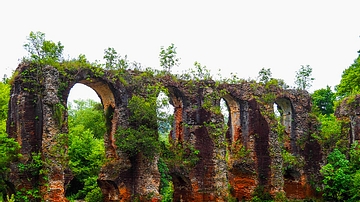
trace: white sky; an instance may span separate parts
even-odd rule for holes
[[[158,54],[161,46],[167,46],[174,42],[182,64],[175,73],[193,67],[193,63],[197,61],[211,69],[213,74],[217,74],[219,68],[223,77],[228,77],[232,71],[242,78],[256,78],[261,68],[270,68],[274,78],[283,78],[288,85],[293,86],[296,71],[303,65],[310,65],[313,69],[314,82],[310,91],[339,84],[342,71],[352,64],[360,47],[360,1],[351,0],[343,1],[303,1],[271,1],[267,0],[259,1],[155,1],[83,1],[79,0],[45,1],[34,0],[30,1],[0,1],[0,76],[9,75],[17,67],[18,59],[27,54],[23,46],[30,31],[40,31],[46,33],[46,40],[59,41],[65,46],[65,54],[72,58],[84,53],[90,61],[101,60],[105,48],[113,47],[122,55],[128,55],[129,60],[139,62],[143,65],[158,68],[159,64]],[[76,96],[85,98],[89,93],[84,90],[77,90]]]

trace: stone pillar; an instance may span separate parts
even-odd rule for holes
[[[131,201],[131,197],[134,195],[133,189],[134,185],[131,173],[131,166],[132,166],[130,162],[125,154],[120,154],[117,158],[110,161],[105,164],[102,168],[99,175],[98,182],[100,188],[101,188],[104,198],[105,202],[115,201],[120,202]]]
[[[223,116],[214,113],[211,108],[204,107],[204,102],[211,102],[213,107],[219,105],[219,99],[212,96],[214,92],[212,88],[197,88],[195,94],[193,89],[187,91],[182,89],[185,96],[184,100],[188,103],[183,110],[185,114],[181,117],[186,117],[186,120],[180,121],[186,125],[183,134],[183,145],[189,145],[199,152],[197,156],[199,159],[194,166],[189,166],[186,172],[179,170],[178,176],[174,177],[175,192],[174,195],[174,201],[226,201],[229,195],[228,191],[227,164],[225,159],[226,153],[226,131],[223,130]]]
[[[22,156],[18,162],[13,162],[11,165],[11,172],[9,178],[10,182],[14,185],[15,191],[37,189],[38,180],[30,173],[25,170],[19,169],[19,165],[25,166],[31,163],[32,159],[32,153],[37,153],[40,151],[41,137],[41,106],[40,101],[35,101],[38,97],[29,91],[23,89],[31,89],[32,84],[25,82],[21,82],[21,79],[17,78],[11,89],[11,94],[9,106],[10,110],[9,111],[7,123],[7,132],[10,137],[15,139],[21,146],[20,152]]]
[[[64,183],[65,185],[64,173],[67,163],[66,157],[68,144],[66,135],[62,133],[61,129],[65,123],[65,116],[66,108],[63,103],[59,100],[58,94],[59,84],[59,72],[54,68],[48,66],[43,69],[44,91],[42,102],[43,125],[42,142],[41,149],[43,162],[43,175],[41,180],[42,184],[41,192],[42,198],[46,201],[66,201]]]

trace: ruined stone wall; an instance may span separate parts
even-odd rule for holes
[[[31,188],[35,183],[40,185],[43,199],[51,201],[64,201],[66,181],[65,176],[67,161],[64,157],[67,146],[66,135],[68,131],[66,106],[69,92],[76,83],[82,83],[94,89],[101,99],[106,116],[107,132],[104,137],[107,162],[99,174],[98,182],[105,197],[105,201],[131,201],[134,196],[152,196],[151,200],[156,201],[160,200],[159,189],[160,177],[157,165],[158,156],[151,160],[145,158],[140,154],[133,160],[115,146],[115,134],[118,127],[130,127],[128,101],[133,95],[146,96],[146,92],[142,91],[144,85],[160,83],[169,91],[170,102],[174,107],[174,122],[169,138],[175,143],[192,147],[198,151],[198,161],[192,166],[171,166],[171,174],[174,187],[174,201],[227,201],[233,198],[250,200],[255,189],[260,186],[273,195],[284,192],[289,198],[307,198],[313,195],[312,188],[309,183],[310,176],[318,172],[322,157],[317,143],[308,141],[312,130],[309,114],[311,108],[309,95],[306,91],[283,90],[276,86],[266,86],[251,82],[244,82],[236,84],[222,84],[212,81],[195,81],[179,80],[168,75],[141,77],[141,83],[138,79],[141,72],[128,71],[119,76],[114,72],[102,70],[92,67],[59,69],[48,66],[43,68],[41,74],[32,72],[30,66],[20,65],[17,70],[18,74],[11,89],[10,109],[7,129],[10,136],[15,138],[22,146],[23,159],[13,164],[11,179],[16,189]],[[26,163],[32,152],[40,152],[44,163],[46,182],[42,179],[32,179],[28,182],[27,177],[17,169],[17,163]],[[289,176],[285,175],[282,154],[284,149],[304,162],[304,166],[293,168]],[[224,127],[223,116],[217,109],[221,98],[225,100],[229,109],[229,117],[228,128]],[[280,124],[274,114],[274,103],[280,105],[286,113]],[[285,125],[285,138],[280,138],[280,132],[276,129],[279,124]],[[37,78],[39,82],[35,84],[33,78]]]
[[[349,146],[356,141],[360,143],[360,95],[356,95],[355,97],[351,97],[344,99],[340,105],[336,108],[335,114],[339,119],[343,120],[348,124],[344,126],[349,132],[347,139],[349,140],[348,145]]]

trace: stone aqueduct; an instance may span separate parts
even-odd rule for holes
[[[304,198],[316,196],[311,182],[316,181],[322,160],[321,149],[317,141],[311,141],[311,134],[314,129],[314,121],[309,115],[311,108],[310,98],[307,92],[296,90],[284,90],[274,85],[266,86],[248,82],[215,85],[214,81],[192,81],[193,86],[189,88],[188,81],[175,79],[168,75],[157,77],[142,77],[140,82],[133,82],[142,72],[128,71],[123,78],[131,84],[126,85],[117,77],[105,70],[100,74],[92,67],[61,70],[49,66],[43,67],[40,74],[27,64],[21,64],[17,69],[18,74],[15,78],[11,91],[7,131],[10,137],[15,138],[21,145],[22,159],[12,165],[10,180],[15,190],[30,189],[36,184],[40,184],[41,197],[46,201],[66,201],[65,196],[67,181],[66,163],[61,152],[66,152],[67,145],[61,142],[61,135],[68,132],[66,106],[69,92],[76,83],[82,83],[94,89],[101,99],[105,111],[110,111],[114,114],[106,119],[108,126],[104,141],[108,160],[99,173],[98,183],[105,197],[105,201],[130,201],[135,196],[150,196],[152,201],[159,200],[160,175],[157,166],[157,157],[152,161],[140,157],[131,162],[127,156],[116,148],[114,134],[119,126],[127,127],[130,113],[127,104],[132,95],[137,94],[144,96],[143,92],[134,91],[134,88],[140,89],[146,83],[159,82],[169,90],[169,96],[174,109],[174,123],[169,137],[177,141],[191,143],[199,152],[199,160],[196,165],[187,170],[171,170],[174,187],[174,201],[226,201],[229,196],[239,199],[250,199],[255,187],[262,186],[273,195],[281,191],[291,198]],[[220,91],[227,92],[221,96],[226,101],[229,111],[228,131],[223,135],[213,137],[210,129],[205,123],[223,122],[223,117],[201,107],[207,94]],[[40,152],[47,171],[43,174],[46,178],[31,179],[17,168],[17,163],[26,163],[30,158],[32,152]],[[298,158],[302,165],[284,173],[284,163],[281,153],[283,148]],[[274,103],[281,107],[282,111],[281,125],[285,126],[284,139],[280,140],[277,128],[278,121],[274,117]],[[249,152],[245,158],[229,151],[239,146],[244,148]],[[220,102],[218,97],[214,97],[212,103],[217,106]]]

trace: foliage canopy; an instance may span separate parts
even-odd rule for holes
[[[328,85],[327,87],[322,89],[316,90],[314,92],[311,96],[313,104],[313,110],[318,113],[329,115],[334,113],[334,102],[336,98],[334,93]]]
[[[354,144],[350,151],[350,160],[348,160],[344,154],[337,149],[330,153],[327,159],[327,164],[322,167],[320,171],[324,178],[323,181],[324,186],[322,191],[324,199],[330,201],[360,201],[360,192],[359,194],[360,186],[359,182],[360,178],[360,147],[356,144]]]
[[[360,89],[360,51],[358,51],[359,56],[355,59],[353,64],[349,67],[343,71],[341,80],[339,85],[336,86],[336,95],[341,98],[354,94],[358,93]]]

